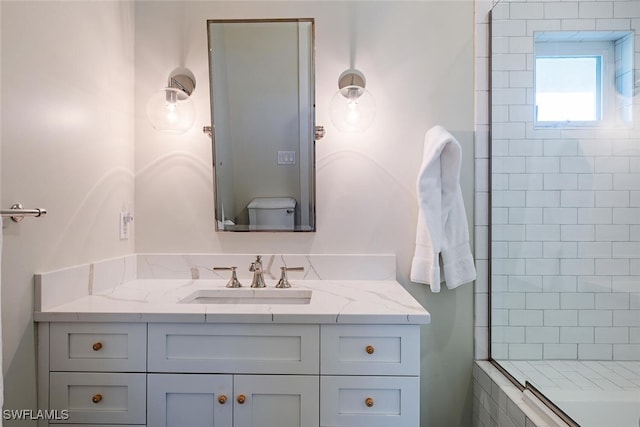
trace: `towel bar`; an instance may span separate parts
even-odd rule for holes
[[[47,213],[46,209],[37,208],[35,209],[23,209],[23,206],[19,203],[14,203],[9,210],[0,210],[1,217],[9,217],[15,222],[19,222],[23,220],[25,216],[39,217]]]

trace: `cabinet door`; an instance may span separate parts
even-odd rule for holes
[[[265,375],[239,375],[234,377],[234,427],[319,427],[319,380],[317,376],[305,376],[285,375],[281,376]]]
[[[228,375],[163,374],[149,374],[147,380],[147,407],[148,425],[155,427],[205,427],[230,427],[232,423],[233,403],[229,400],[233,397],[232,376]]]

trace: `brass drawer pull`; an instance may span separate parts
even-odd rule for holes
[[[225,404],[227,400],[227,396],[225,395],[220,395],[218,398],[218,402],[221,404]]]
[[[365,403],[367,407],[372,407],[374,406],[374,402],[373,398],[369,397],[365,399]]]
[[[373,346],[369,345],[366,348],[366,352],[369,354],[373,354],[375,352],[375,348]]]
[[[103,348],[103,344],[101,342],[97,342],[92,345],[92,349],[95,351],[99,351]]]
[[[246,396],[242,394],[239,394],[237,398],[237,402],[240,404],[244,404],[246,400]]]
[[[96,404],[100,403],[102,401],[103,397],[101,394],[95,394],[92,398],[92,402]]]

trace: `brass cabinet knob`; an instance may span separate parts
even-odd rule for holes
[[[239,394],[237,398],[237,402],[240,404],[244,404],[246,400],[246,396],[242,394]]]
[[[103,398],[104,397],[100,394],[94,394],[96,395],[92,396],[92,402],[96,404],[101,402]]]
[[[225,395],[220,395],[218,398],[218,402],[221,404],[225,404],[227,400],[227,396]]]
[[[101,342],[97,342],[92,345],[92,349],[95,351],[98,351],[102,349],[103,348],[103,344]]]
[[[374,402],[373,398],[369,397],[365,399],[365,403],[367,407],[372,407],[374,406]]]
[[[373,346],[369,345],[366,348],[366,352],[369,354],[373,354],[375,352],[375,348]]]

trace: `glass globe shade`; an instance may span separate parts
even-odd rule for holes
[[[182,90],[174,88],[166,88],[152,95],[147,104],[147,115],[154,129],[161,132],[175,134],[182,134],[189,130],[193,125],[195,121],[195,108],[193,100]]]
[[[330,118],[335,127],[340,131],[349,132],[359,132],[368,128],[373,121],[375,114],[375,101],[372,95],[365,89],[359,86],[346,86],[334,94],[330,104]]]

